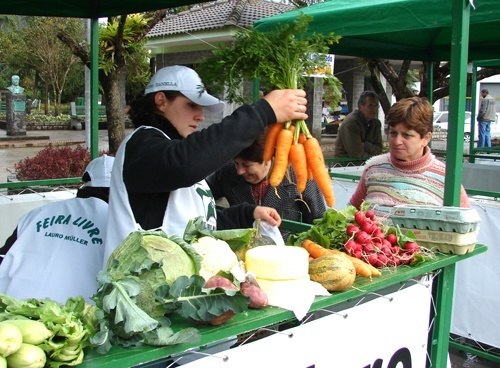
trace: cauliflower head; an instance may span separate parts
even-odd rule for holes
[[[227,242],[209,236],[205,236],[198,239],[197,242],[191,244],[197,252],[202,258],[201,266],[199,274],[206,280],[222,271],[222,272],[231,273],[235,279],[241,282],[245,280],[245,273],[243,265],[238,259],[236,255],[232,250]]]

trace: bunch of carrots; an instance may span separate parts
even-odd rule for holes
[[[311,135],[305,121],[299,119],[299,121],[283,123],[276,123],[268,127],[264,145],[264,161],[270,161],[274,155],[274,161],[269,180],[269,184],[275,188],[279,186],[286,174],[289,165],[291,165],[295,173],[296,179],[296,183],[299,193],[303,193],[308,180],[314,180],[317,184],[325,199],[326,203],[329,207],[333,207],[335,199],[330,176],[326,167],[321,147],[317,139]]]

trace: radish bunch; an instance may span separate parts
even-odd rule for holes
[[[346,233],[349,238],[344,245],[346,252],[352,256],[365,261],[375,267],[396,266],[412,263],[414,255],[420,251],[419,245],[414,241],[408,241],[403,235],[398,238],[397,231],[393,228],[385,232],[382,228],[381,224],[375,216],[373,210],[369,209],[365,211],[358,210],[354,215],[354,222],[347,225],[346,229]]]

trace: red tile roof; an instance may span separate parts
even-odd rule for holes
[[[213,2],[200,4],[186,11],[173,15],[167,15],[164,20],[155,25],[152,30],[146,36],[150,38],[167,36],[187,32],[192,32],[219,29],[229,26],[250,27],[256,20],[273,15],[285,12],[294,9],[293,5],[264,0],[218,0]]]

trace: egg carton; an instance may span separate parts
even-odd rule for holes
[[[392,208],[390,217],[394,225],[396,225],[404,229],[417,229],[448,232],[466,233],[478,231],[480,218],[478,214],[474,209],[468,208],[444,206],[412,205],[397,205]]]
[[[419,245],[433,251],[438,251],[442,253],[462,255],[472,251],[475,249],[475,245],[477,241],[477,237],[478,231],[475,231],[466,233],[462,233],[439,231],[412,229],[405,232],[411,231],[415,237],[415,239]]]
[[[448,254],[463,255],[467,253],[472,252],[475,248],[475,244],[461,245],[456,245],[439,243],[422,241],[417,241],[419,245],[432,251],[438,251],[442,253]]]
[[[415,239],[419,242],[426,241],[424,242],[440,243],[452,245],[462,246],[466,246],[477,242],[477,231],[462,233],[440,231],[426,230],[416,229],[412,229],[411,232],[415,235]]]

